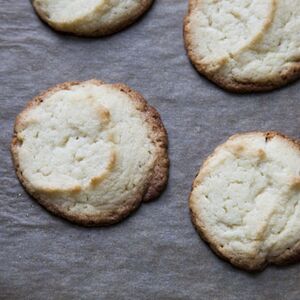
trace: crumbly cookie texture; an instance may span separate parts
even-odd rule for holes
[[[235,0],[189,0],[189,12],[185,19],[184,30],[186,49],[191,60],[198,71],[220,86],[228,90],[236,92],[267,91],[282,86],[300,77],[300,0],[247,0],[243,1]]]
[[[240,268],[251,271],[260,270],[269,264],[284,264],[298,260],[300,255],[300,143],[275,132],[253,132],[234,136],[217,148],[214,152],[204,163],[194,182],[189,202],[192,220],[201,237],[210,245],[214,252],[234,265]]]
[[[76,223],[88,226],[106,225],[118,222],[138,207],[142,201],[149,201],[159,196],[166,186],[168,175],[167,134],[157,111],[146,102],[141,95],[122,84],[108,84],[95,80],[81,82],[69,82],[55,86],[32,100],[27,107],[17,118],[11,148],[17,175],[28,192],[43,206],[54,213]]]
[[[149,9],[153,2],[153,0],[71,0],[32,0],[33,6],[40,17],[53,28],[60,31],[82,36],[102,36],[111,34],[121,30],[134,22]]]

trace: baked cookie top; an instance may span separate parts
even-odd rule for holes
[[[261,270],[268,264],[283,264],[298,259],[300,251],[300,144],[276,132],[253,132],[234,136],[217,148],[214,152],[204,163],[194,182],[189,202],[193,222],[197,230],[216,253],[236,266],[248,270]]]
[[[245,92],[270,90],[284,85],[300,76],[300,0],[293,1],[273,0],[247,0],[243,1],[233,0],[190,0],[189,12],[185,19],[184,31],[185,35],[185,42],[189,57],[197,70],[222,87],[235,92]]]
[[[156,198],[162,191],[166,185],[168,174],[167,134],[157,111],[148,105],[141,95],[122,84],[108,84],[95,80],[83,82],[74,82],[61,84],[51,89],[32,100],[24,111],[17,117],[12,145],[12,152],[18,177],[30,194],[49,210],[71,221],[85,225],[103,225],[118,222],[126,216],[140,204],[142,200],[146,201]]]
[[[101,36],[114,33],[128,26],[132,23],[148,10],[154,0],[70,0],[32,0],[33,6],[40,17],[53,28],[57,30],[83,36]]]

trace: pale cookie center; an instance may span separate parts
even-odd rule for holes
[[[271,81],[280,74],[283,78],[289,74],[293,65],[299,64],[300,58],[300,40],[299,36],[300,24],[300,0],[289,0],[287,1],[279,0],[274,3],[276,3],[273,17],[270,23],[268,30],[264,32],[263,37],[260,42],[253,45],[249,48],[235,56],[230,62],[227,67],[222,70],[225,74],[231,72],[233,77],[237,82],[246,83],[250,81],[255,81],[264,82]]]
[[[88,187],[99,185],[110,173],[114,168],[117,157],[115,147],[113,130],[111,122],[111,118],[109,110],[99,103],[95,97],[91,94],[82,93],[82,94],[69,91],[61,91],[52,96],[27,114],[24,121],[24,130],[18,134],[18,138],[21,142],[20,149],[20,157],[23,163],[22,167],[25,176],[35,187],[38,190],[53,192],[60,190],[75,192]]]
[[[194,42],[199,52],[203,58],[202,61],[203,64],[209,64],[212,69],[216,69],[225,64],[230,57],[245,49],[262,38],[263,32],[268,28],[273,12],[274,0],[258,0],[252,1],[248,0],[242,1],[236,0],[214,1],[205,0],[200,2],[199,7],[195,9],[191,16],[191,28],[193,35]]]
[[[57,22],[69,22],[74,20],[79,19],[88,15],[95,12],[95,13],[104,12],[110,5],[111,0],[37,0],[36,3],[41,9],[47,15],[50,20]]]
[[[211,231],[211,235],[218,240],[221,246],[240,252],[247,252],[254,256],[262,253],[266,254],[271,251],[273,256],[294,244],[300,238],[299,234],[290,239],[289,236],[296,224],[300,225],[297,219],[300,213],[300,177],[297,170],[279,160],[274,159],[268,152],[268,144],[259,148],[250,150],[241,144],[234,148],[223,150],[211,165],[213,169],[203,178],[200,184],[193,193],[199,199],[198,206],[206,226]]]

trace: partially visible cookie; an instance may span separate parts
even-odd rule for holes
[[[119,31],[130,25],[148,10],[153,2],[153,0],[72,0],[32,0],[33,6],[40,17],[43,20],[56,30],[82,36],[87,36],[91,37],[108,35]]]
[[[88,226],[106,225],[119,222],[137,208],[142,201],[149,201],[159,196],[166,186],[168,175],[167,134],[158,112],[146,102],[142,96],[123,84],[108,84],[95,80],[81,82],[67,82],[54,87],[34,98],[17,118],[11,148],[17,175],[27,191],[42,205],[50,211],[73,222]]]
[[[280,0],[247,0],[243,1],[235,0],[221,0],[217,1],[205,0],[189,0],[189,13],[185,19],[184,29],[185,43],[188,54],[192,62],[199,72],[225,89],[236,92],[266,91],[280,87],[300,77],[300,0],[290,0],[286,1]]]
[[[300,259],[300,143],[276,132],[253,132],[233,136],[227,141],[218,147],[202,166],[194,182],[189,202],[192,220],[201,237],[208,243],[214,252],[234,265],[249,271],[260,270],[269,264],[284,264]]]

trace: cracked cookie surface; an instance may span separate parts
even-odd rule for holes
[[[300,143],[275,132],[252,132],[254,133],[239,134],[232,137],[226,142],[218,147],[214,152],[204,163],[194,182],[189,202],[193,223],[201,236],[217,254],[234,265],[247,270],[261,270],[268,264],[283,264],[299,259],[300,252]]]
[[[186,49],[191,60],[198,71],[220,86],[231,91],[240,92],[263,91],[274,89],[300,77],[300,38],[299,34],[300,26],[300,0],[293,1],[273,0],[253,1],[247,0],[243,1],[233,0],[190,0],[189,12],[185,19],[184,30]]]
[[[167,134],[157,111],[148,105],[141,95],[122,84],[108,84],[95,80],[83,82],[73,82],[61,84],[34,98],[23,112],[17,117],[12,145],[12,153],[18,177],[29,193],[49,210],[71,221],[84,225],[104,225],[118,222],[135,209],[143,201],[149,201],[159,196],[166,184],[168,175]]]
[[[33,7],[42,20],[54,29],[60,31],[82,36],[102,36],[111,34],[121,30],[134,22],[149,9],[153,2],[153,0],[71,0],[32,0]]]

